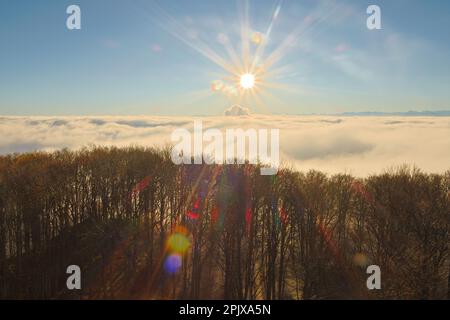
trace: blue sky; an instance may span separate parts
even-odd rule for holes
[[[329,113],[355,111],[450,110],[450,2],[434,0],[373,0],[369,1],[295,0],[274,1],[262,0],[249,1],[248,11],[249,15],[248,34],[265,33],[278,4],[281,9],[266,44],[262,61],[288,38],[289,44],[278,61],[266,70],[269,75],[257,93],[243,98],[211,91],[211,83],[216,80],[235,86],[228,73],[200,52],[206,48],[227,61],[232,61],[224,45],[218,39],[225,34],[241,59],[240,23],[245,1],[187,0],[146,1],[142,0],[16,1],[3,0],[0,4],[0,115],[138,115],[211,115],[220,114],[232,104],[239,103],[258,113]],[[82,30],[69,31],[66,27],[66,7],[75,3],[81,7]],[[382,29],[370,31],[366,27],[366,9],[369,4],[379,5],[382,13]],[[250,42],[250,52],[255,52],[258,46]]]

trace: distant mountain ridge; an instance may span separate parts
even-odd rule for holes
[[[373,112],[369,111],[363,112],[346,112],[335,114],[332,115],[343,116],[433,116],[437,117],[450,116],[450,110],[446,111],[447,110],[442,110],[440,111],[419,111],[397,112]]]

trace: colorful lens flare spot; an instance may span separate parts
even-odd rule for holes
[[[177,253],[182,254],[190,247],[190,242],[188,238],[184,235],[180,233],[175,233],[168,238],[168,246],[169,250],[170,250]]]
[[[164,263],[164,269],[167,273],[172,274],[174,274],[178,272],[182,265],[182,258],[180,255],[176,254],[172,254],[167,257]]]
[[[254,44],[259,45],[263,42],[263,38],[262,34],[258,32],[254,32],[251,37],[251,40]]]
[[[218,80],[214,80],[211,84],[211,90],[214,92],[218,91],[222,91],[224,87],[224,85],[222,81]]]
[[[369,263],[369,259],[368,258],[365,254],[361,253],[356,253],[353,258],[353,263],[358,266],[362,267],[366,267]]]
[[[193,219],[191,220],[195,220],[199,218],[199,214],[197,213],[195,213],[191,211],[190,210],[187,214],[188,218]]]

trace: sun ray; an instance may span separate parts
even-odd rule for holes
[[[311,13],[267,55],[265,51],[272,36],[272,32],[279,19],[284,0],[275,0],[265,32],[261,34],[255,30],[251,36],[250,13],[249,0],[237,0],[239,26],[240,46],[234,46],[233,42],[227,33],[223,31],[218,31],[216,38],[213,42],[206,40],[205,35],[200,33],[191,20],[187,22],[177,19],[166,11],[156,2],[151,2],[150,18],[171,35],[225,71],[225,74],[214,74],[215,80],[211,80],[210,90],[202,94],[205,98],[215,93],[219,93],[227,98],[233,103],[251,103],[259,105],[263,104],[261,96],[270,96],[268,90],[280,90],[291,91],[300,89],[278,82],[281,78],[292,76],[291,65],[279,65],[279,61],[295,48],[298,41],[307,33],[316,30],[318,25],[335,13],[337,6],[335,2],[330,0],[321,1],[316,9]],[[214,50],[211,44],[215,42],[221,45],[223,49],[221,53]],[[323,6],[327,6],[325,11]]]
[[[181,23],[167,12],[155,2],[150,2],[151,6],[151,13],[148,17],[157,24],[161,28],[183,43],[199,53],[210,61],[214,63],[230,73],[238,75],[240,71],[237,67],[229,63],[209,46],[209,45],[194,35],[188,32],[189,28]]]
[[[273,101],[273,104],[281,105],[282,104],[282,100],[276,96],[271,92],[268,90],[261,90],[261,91],[259,94],[259,98],[261,99],[265,98],[265,100],[268,100]],[[269,111],[270,114],[272,114],[274,113]]]
[[[259,59],[264,55],[264,51],[269,41],[272,30],[276,20],[277,20],[279,13],[280,13],[283,0],[278,0],[277,4],[271,18],[271,20],[268,27],[263,39],[262,43],[259,44],[255,53],[252,64],[250,68],[250,72],[254,72]]]
[[[335,4],[329,8],[325,10],[319,10],[322,14],[320,15],[316,13],[307,16],[298,27],[293,30],[282,42],[277,48],[273,50],[271,54],[266,58],[264,64],[266,68],[269,68],[283,58],[288,52],[291,48],[295,46],[296,41],[298,40],[308,32],[312,31],[312,30],[330,17],[336,14],[338,7],[336,3],[329,1],[325,4]]]
[[[228,55],[234,64],[236,69],[238,70],[238,73],[243,73],[245,68],[244,69],[243,63],[239,57],[234,47],[228,37],[228,36],[222,33],[222,34],[219,34],[220,42],[222,43],[226,50]],[[221,37],[221,35],[225,36]]]
[[[277,90],[282,90],[286,92],[288,92],[297,93],[302,91],[300,87],[297,85],[293,85],[284,83],[270,82],[267,81],[259,85],[263,88]]]
[[[293,64],[285,64],[279,66],[275,68],[272,68],[266,71],[265,70],[265,75],[267,78],[278,79],[291,76],[292,74],[292,70],[299,70],[299,67],[295,68]]]
[[[253,97],[252,97],[254,100],[254,106],[262,110],[263,113],[272,113],[263,100],[264,93],[262,92],[261,88],[255,87],[255,90],[254,88],[255,93]]]
[[[249,31],[250,27],[249,18],[249,0],[237,0],[238,10],[240,22],[241,44],[242,57],[244,69],[244,72],[249,72],[250,50]]]

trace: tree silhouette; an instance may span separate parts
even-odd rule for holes
[[[0,298],[49,298],[82,299],[130,298],[137,299],[323,299],[337,298],[404,299],[450,299],[450,171],[442,175],[422,173],[419,169],[405,167],[362,179],[343,174],[328,176],[317,171],[301,172],[282,168],[276,176],[260,176],[260,166],[245,164],[221,165],[174,165],[170,158],[170,149],[93,147],[75,151],[40,152],[0,156]],[[66,288],[66,267],[73,264],[80,265],[82,272],[83,290],[71,291]],[[366,267],[371,264],[379,265],[382,271],[382,290],[369,291],[366,287]],[[186,248],[171,248],[168,239],[177,232],[186,243]],[[167,269],[167,258],[174,253],[180,264]]]

